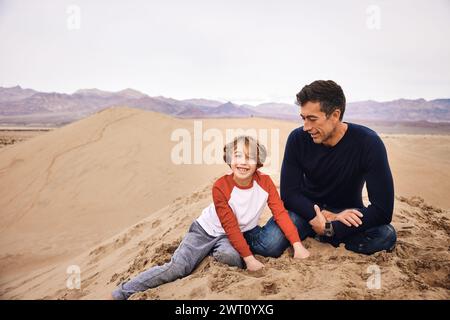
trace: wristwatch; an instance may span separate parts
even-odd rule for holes
[[[330,221],[326,221],[325,226],[324,235],[328,237],[332,237],[334,236],[334,232],[332,224]]]

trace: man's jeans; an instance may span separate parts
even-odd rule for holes
[[[155,266],[141,273],[126,283],[123,283],[112,292],[113,298],[118,300],[127,299],[134,293],[143,291],[186,276],[190,274],[206,256],[211,255],[218,261],[233,266],[243,268],[243,261],[239,254],[230,243],[226,235],[215,237],[209,235],[200,225],[196,220],[190,227],[188,232],[172,256],[171,261],[161,266]]]
[[[327,242],[336,247],[341,243],[344,243],[346,249],[358,253],[371,255],[376,252],[384,250],[391,251],[395,247],[396,239],[396,232],[391,224],[374,227],[340,240],[334,238],[320,237],[321,242]],[[290,244],[277,224],[272,217],[263,227],[258,226],[249,231],[245,232],[244,236],[249,244],[252,252],[263,256],[276,257],[280,256]],[[289,211],[289,216],[297,228],[302,241],[307,237],[315,237],[316,235],[309,223],[299,215],[293,212]]]

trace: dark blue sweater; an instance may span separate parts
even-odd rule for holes
[[[296,212],[308,221],[315,217],[313,205],[317,204],[320,208],[337,213],[345,209],[356,208],[363,214],[362,225],[358,227],[349,227],[338,221],[332,222],[336,238],[341,239],[350,235],[378,225],[391,223],[394,200],[394,187],[385,147],[381,139],[372,129],[356,124],[348,123],[348,129],[339,142],[334,147],[328,147],[321,144],[315,144],[309,134],[303,131],[303,127],[298,128],[291,132],[287,140],[281,172],[280,185],[280,193],[286,209]],[[366,182],[370,205],[365,207],[362,201],[362,189]]]

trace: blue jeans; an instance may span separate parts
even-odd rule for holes
[[[345,249],[358,253],[370,255],[376,252],[385,250],[392,251],[395,245],[397,239],[395,230],[391,224],[374,227],[364,231],[339,240],[333,237],[320,237],[320,242],[327,242],[336,247],[341,243],[345,243]],[[244,233],[244,235],[253,253],[264,256],[273,257],[279,257],[290,245],[289,241],[285,238],[284,234],[272,217],[263,227],[258,226]],[[316,235],[309,223],[299,215],[293,212],[289,211],[289,216],[297,228],[302,241],[307,237],[315,237]]]

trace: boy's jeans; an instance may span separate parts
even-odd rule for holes
[[[396,232],[392,225],[383,225],[371,228],[360,233],[355,234],[339,241],[334,238],[320,237],[320,241],[327,242],[337,247],[341,241],[344,243],[346,249],[357,253],[368,254],[372,254],[379,251],[385,250],[390,251],[394,248],[396,241]],[[258,226],[251,230],[243,233],[253,253],[264,256],[275,257],[279,257],[290,244],[277,224],[272,216],[263,228]],[[309,223],[299,215],[293,212],[289,211],[289,216],[297,228],[300,236],[303,241],[308,236],[313,237],[316,235]]]
[[[141,273],[129,281],[120,285],[112,294],[115,299],[126,299],[134,293],[143,291],[186,276],[190,274],[195,268],[207,255],[211,254],[218,261],[233,266],[243,267],[243,261],[237,251],[233,248],[226,235],[214,237],[205,232],[198,222],[194,221],[190,227],[188,232],[172,256],[171,261],[161,266],[155,266]]]

